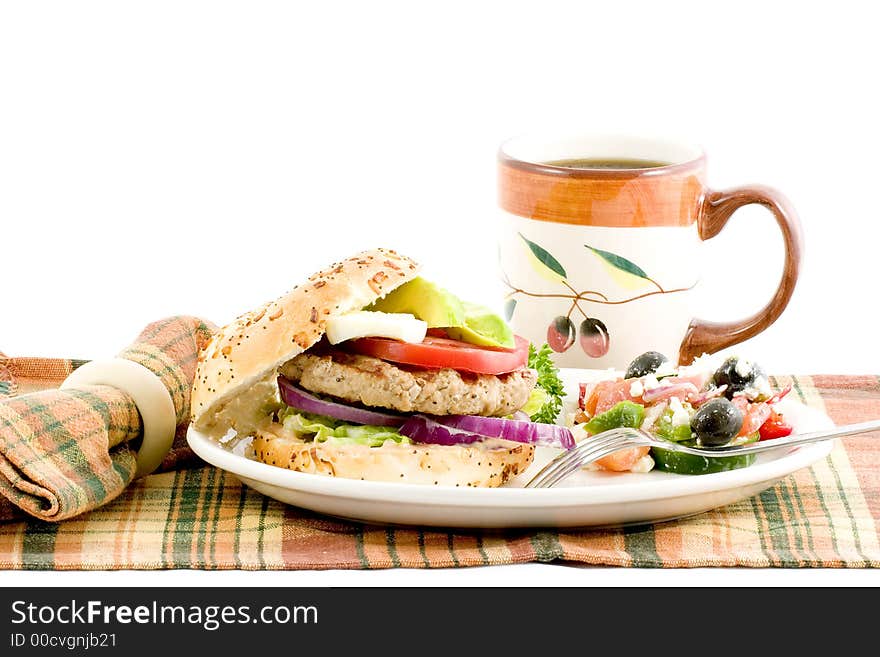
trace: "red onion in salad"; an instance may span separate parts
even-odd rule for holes
[[[285,404],[302,411],[358,424],[393,427],[400,427],[407,418],[397,415],[349,406],[344,404],[323,400],[299,388],[283,376],[278,376],[278,383],[280,395]]]
[[[793,386],[789,382],[786,387],[779,391],[769,398],[766,402],[768,405],[772,405],[778,403],[792,391]]]
[[[687,400],[695,409],[711,399],[722,396],[728,387],[726,383],[716,388],[712,388],[705,391],[692,394],[687,397]]]
[[[591,394],[596,384],[594,383],[583,383],[579,383],[578,407],[584,410],[586,400]]]
[[[665,378],[661,381],[665,384],[680,383],[689,382],[695,386],[698,390],[702,390],[706,385],[709,378],[709,374],[705,372],[683,376],[679,375]]]
[[[674,396],[684,400],[689,395],[699,392],[694,384],[690,382],[676,382],[647,390],[643,393],[642,398],[646,403],[651,403],[670,398]]]

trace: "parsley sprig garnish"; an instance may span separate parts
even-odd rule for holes
[[[562,408],[564,394],[564,387],[558,373],[558,369],[551,359],[551,349],[546,343],[537,349],[534,344],[529,345],[528,366],[538,372],[537,384],[546,394],[546,399],[540,408],[530,416],[531,421],[554,424]]]

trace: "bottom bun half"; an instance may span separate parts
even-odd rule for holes
[[[294,438],[265,433],[257,433],[252,443],[255,458],[264,463],[297,471],[353,479],[444,486],[477,487],[497,487],[524,471],[532,462],[535,450],[533,446],[500,439],[490,439],[470,445],[448,446],[420,444],[399,444],[388,440],[380,447],[329,442],[307,442]]]

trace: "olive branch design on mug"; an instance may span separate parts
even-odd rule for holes
[[[577,290],[570,284],[566,270],[559,260],[543,247],[518,233],[524,244],[527,256],[534,271],[546,280],[563,286],[568,291],[557,293],[537,293],[517,287],[511,283],[507,274],[503,272],[503,281],[510,290],[506,296],[505,311],[508,321],[512,318],[516,305],[516,295],[523,295],[536,298],[571,299],[571,304],[566,315],[560,315],[554,318],[547,328],[547,343],[556,353],[562,353],[572,347],[579,334],[579,342],[583,351],[592,358],[600,358],[608,352],[610,345],[610,337],[606,325],[599,319],[588,315],[581,306],[580,302],[610,305],[624,304],[655,295],[683,292],[692,289],[696,284],[686,287],[667,290],[635,263],[620,255],[585,244],[584,248],[599,259],[614,281],[622,288],[635,291],[644,289],[647,284],[657,288],[623,299],[611,299],[605,294],[597,290]],[[571,316],[575,309],[582,315],[583,319],[577,332]]]

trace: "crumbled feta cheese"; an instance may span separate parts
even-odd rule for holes
[[[643,391],[653,390],[661,385],[657,378],[654,374],[649,374],[642,378],[641,382],[643,387]]]
[[[629,391],[632,397],[640,397],[644,392],[644,387],[641,381],[637,380],[631,384]]]
[[[662,363],[654,374],[654,376],[658,378],[668,376],[677,375],[677,368],[672,362],[667,360]]]
[[[644,431],[651,431],[659,417],[663,414],[668,406],[667,401],[663,401],[657,404],[649,405],[646,409],[645,416],[642,424],[640,428]]]
[[[587,431],[584,424],[576,424],[571,427],[572,434],[575,442],[579,442],[585,439],[590,437],[590,435]]]
[[[690,424],[690,416],[687,410],[683,406],[681,400],[677,397],[671,397],[669,401],[669,407],[673,412],[671,420],[672,426],[676,427]]]
[[[636,473],[646,473],[650,471],[654,468],[655,463],[650,454],[645,454],[634,464],[630,471]]]
[[[735,370],[737,374],[741,377],[745,379],[749,377],[752,371],[752,366],[750,361],[740,358],[739,358],[736,365]]]
[[[715,354],[703,354],[693,360],[691,364],[686,366],[682,366],[678,368],[678,376],[683,377],[704,373],[710,373],[717,370],[721,363],[719,355]]]
[[[742,391],[748,399],[752,401],[762,399],[766,399],[772,396],[773,392],[767,378],[763,376],[759,376],[755,380],[752,386],[746,388]]]
[[[760,392],[762,396],[770,397],[773,393],[768,380],[767,377],[761,376],[756,379],[755,388]]]

